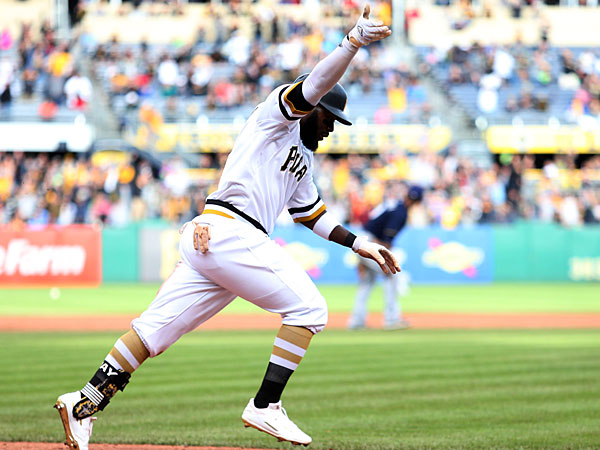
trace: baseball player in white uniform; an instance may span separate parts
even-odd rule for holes
[[[146,311],[132,322],[132,328],[118,340],[92,378],[81,390],[61,395],[56,403],[65,431],[68,446],[74,449],[87,450],[95,413],[105,407],[118,390],[123,390],[132,374],[146,358],[159,355],[181,337],[212,317],[238,296],[282,317],[282,325],[278,333],[263,381],[255,397],[251,399],[242,414],[243,423],[284,441],[307,445],[313,440],[290,420],[281,404],[281,395],[288,380],[302,359],[313,335],[321,331],[327,323],[327,306],[325,300],[304,270],[277,244],[269,238],[277,217],[286,207],[293,218],[324,238],[351,248],[361,256],[375,260],[384,273],[397,273],[400,268],[393,254],[384,247],[352,234],[328,213],[313,181],[313,154],[321,140],[334,130],[334,120],[351,125],[344,112],[346,93],[338,83],[360,46],[388,37],[392,32],[380,22],[369,19],[368,4],[356,25],[333,52],[318,63],[310,74],[300,77],[292,84],[278,87],[252,113],[238,137],[225,165],[217,191],[208,197],[203,214],[184,226],[179,246],[180,260]]]

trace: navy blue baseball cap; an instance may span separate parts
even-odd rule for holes
[[[416,202],[421,201],[423,197],[423,192],[424,192],[423,188],[419,186],[414,185],[409,188],[407,196],[412,200]]]

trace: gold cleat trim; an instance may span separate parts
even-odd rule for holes
[[[63,426],[65,433],[66,439],[64,443],[66,446],[73,450],[79,450],[79,446],[74,438],[70,428],[69,421],[68,412],[65,404],[58,399],[54,406],[57,410],[60,416]]]

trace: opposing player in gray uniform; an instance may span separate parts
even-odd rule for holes
[[[335,120],[351,125],[344,111],[346,100],[345,90],[337,83],[360,47],[389,36],[391,31],[380,22],[370,20],[368,4],[362,16],[337,49],[318,63],[308,76],[301,77],[291,84],[278,87],[252,113],[239,135],[225,165],[218,188],[207,200],[203,214],[184,226],[179,246],[180,260],[146,311],[132,322],[132,328],[119,339],[91,379],[81,390],[61,395],[56,403],[65,431],[68,445],[74,449],[87,450],[95,412],[105,408],[117,391],[125,388],[131,375],[147,358],[159,355],[186,333],[190,332],[217,313],[238,296],[282,317],[282,325],[277,335],[264,378],[255,397],[250,399],[242,415],[243,423],[273,436],[282,441],[307,445],[313,440],[291,421],[281,404],[281,393],[303,357],[313,335],[321,331],[327,323],[327,306],[325,300],[301,266],[267,235],[274,229],[276,219],[286,206],[291,217],[324,238],[351,248],[361,256],[375,260],[384,273],[396,273],[401,269],[390,250],[363,237],[357,237],[344,227],[328,212],[318,193],[312,177],[313,155],[320,141],[333,131]]]
[[[389,198],[371,212],[370,220],[363,226],[370,240],[391,249],[394,238],[406,225],[410,209],[420,202],[423,196],[423,189],[418,186],[411,186],[403,197],[399,195],[401,185],[397,182],[393,182],[389,188]],[[361,258],[358,265],[359,283],[354,308],[348,325],[349,329],[363,329],[366,324],[368,299],[378,276],[381,272],[373,260]],[[384,330],[397,330],[407,328],[411,325],[403,316],[399,301],[399,292],[408,290],[408,280],[397,276],[384,275],[383,287],[384,295]],[[399,288],[402,281],[402,289]]]

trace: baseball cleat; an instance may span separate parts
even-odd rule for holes
[[[92,433],[93,423],[97,417],[90,417],[80,420],[73,417],[73,408],[75,404],[81,400],[81,393],[77,390],[76,392],[68,393],[59,396],[54,406],[57,410],[60,416],[64,428],[66,439],[64,444],[73,450],[88,450],[89,439]]]
[[[282,406],[280,401],[276,403],[272,403],[266,408],[256,408],[254,405],[254,399],[251,398],[242,415],[242,421],[246,427],[251,427],[268,434],[276,438],[280,441],[288,441],[295,445],[302,445],[307,446],[312,442],[312,438],[301,430],[289,419],[285,410]]]
[[[384,330],[389,331],[401,330],[405,329],[410,328],[411,324],[408,320],[402,319],[404,320],[399,320],[395,322],[388,324],[384,325]]]

